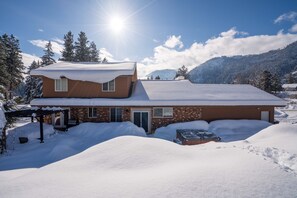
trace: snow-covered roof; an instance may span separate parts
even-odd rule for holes
[[[58,79],[61,77],[65,77],[69,79],[76,80],[95,82],[100,83],[104,83],[112,80],[119,76],[124,75],[133,75],[136,67],[136,62],[128,62],[106,63],[105,64],[99,63],[93,63],[71,62],[66,62],[62,61],[57,63],[35,69],[30,72],[30,75],[34,75],[45,76],[52,79]]]
[[[250,85],[219,84],[193,84],[187,80],[175,81],[145,81],[137,81],[135,90],[131,97],[122,99],[102,98],[46,98],[34,99],[31,103],[31,105],[53,106],[210,106],[251,106],[255,105],[268,106],[285,106],[286,102],[279,98],[265,92]]]
[[[284,84],[281,86],[285,89],[286,88],[297,88],[297,83],[292,83],[294,84]]]

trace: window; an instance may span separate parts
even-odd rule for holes
[[[91,118],[96,118],[97,116],[97,109],[92,107],[93,108],[88,108],[88,117]]]
[[[66,78],[63,78],[59,79],[55,79],[55,91],[58,92],[67,92],[68,90],[68,80]]]
[[[172,118],[173,116],[173,108],[171,107],[163,107],[165,108],[159,107],[157,107],[153,109],[153,114],[154,118]]]
[[[110,81],[105,83],[103,83],[102,87],[102,91],[105,92],[114,92],[115,90],[115,80]]]
[[[110,121],[113,122],[122,122],[122,108],[110,108]]]

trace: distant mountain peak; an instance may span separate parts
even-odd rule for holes
[[[277,73],[282,78],[289,73],[297,70],[297,41],[290,44],[286,47],[282,49],[274,50],[264,53],[255,55],[237,56],[225,57],[227,56],[213,58],[196,67],[189,72],[189,80],[195,83],[232,83],[238,75],[245,79],[250,79],[254,78],[257,73],[264,70],[267,70],[273,73]]]
[[[145,76],[150,79],[152,79],[150,78],[155,79],[158,75],[160,78],[160,80],[171,80],[175,79],[177,71],[173,69],[166,69],[162,70],[156,70]]]

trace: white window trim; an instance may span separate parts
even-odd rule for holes
[[[55,92],[68,92],[68,80],[69,79],[65,78],[66,82],[66,90],[57,90],[57,85],[56,87],[57,81],[58,80],[62,80],[62,78],[58,79],[54,79],[55,83],[54,82],[55,86],[54,84],[55,88]]]
[[[108,83],[108,90],[104,90],[103,88],[103,84],[106,84],[104,83],[102,83],[102,92],[115,92],[116,88],[116,86],[115,79],[112,80],[108,82],[105,82]],[[109,83],[112,81],[114,81],[114,90],[110,90],[109,87]]]
[[[98,116],[97,112],[97,108],[95,107],[88,107],[88,118],[97,118]],[[94,111],[93,113],[93,109],[96,109],[96,116],[93,115]],[[91,108],[92,110],[92,115],[90,116],[89,112]]]
[[[173,118],[173,112],[174,114],[173,110],[173,107],[153,107],[153,118]],[[172,110],[172,116],[164,116],[164,109],[166,108],[171,108]],[[154,114],[155,110],[156,109],[162,109],[162,116],[155,116],[155,112]]]

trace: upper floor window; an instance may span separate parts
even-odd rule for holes
[[[67,92],[68,90],[68,80],[66,78],[63,78],[59,79],[55,79],[55,91],[58,92]]]
[[[114,92],[115,90],[115,80],[111,80],[111,81],[104,83],[103,83],[102,87],[102,91],[105,92]]]
[[[153,109],[153,116],[156,118],[172,118],[173,116],[173,108],[171,107],[163,107],[165,108],[160,107],[156,107],[154,108]]]

